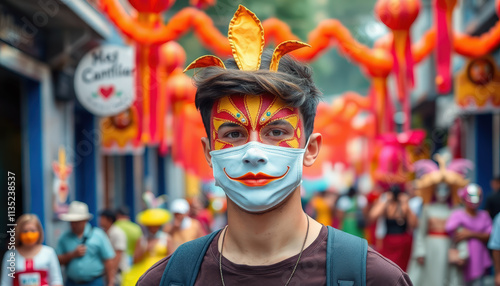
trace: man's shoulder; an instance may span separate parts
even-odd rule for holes
[[[168,256],[164,258],[163,258],[147,270],[139,279],[136,285],[138,286],[145,285],[143,286],[150,285],[159,285],[163,274],[171,255]]]
[[[392,261],[386,258],[374,250],[368,247],[367,256],[366,269],[367,281],[366,285],[370,286],[373,285],[412,285],[411,281],[406,273]]]

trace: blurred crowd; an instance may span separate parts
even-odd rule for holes
[[[367,239],[370,246],[395,263],[409,274],[414,285],[493,285],[491,280],[495,280],[495,286],[500,284],[500,216],[496,216],[500,211],[500,176],[491,179],[491,194],[484,199],[482,187],[471,183],[461,189],[443,182],[435,184],[429,189],[430,195],[416,189],[412,184],[380,186],[366,194],[360,193],[355,186],[350,187],[346,193],[340,194],[337,190],[331,189],[316,193],[305,206],[306,212],[323,224],[330,225],[349,233]]]
[[[135,285],[140,276],[161,259],[174,252],[179,245],[210,233],[222,221],[214,219],[214,210],[208,206],[206,197],[189,199],[175,199],[168,206],[149,208],[139,213],[136,218],[136,223],[131,221],[129,209],[124,206],[114,210],[106,209],[99,211],[98,227],[91,226],[90,221],[93,217],[85,203],[77,201],[71,202],[67,213],[61,215],[60,219],[69,223],[69,230],[61,235],[55,249],[43,244],[44,231],[38,217],[32,214],[25,214],[17,218],[15,232],[15,246],[4,255],[2,272],[1,285],[121,285]]]
[[[484,285],[485,277],[494,278],[496,286],[500,284],[500,228],[500,176],[491,180],[491,195],[483,199],[483,189],[474,183],[458,189],[452,185],[441,182],[434,185],[429,194],[417,191],[411,184],[379,186],[367,194],[362,194],[354,184],[343,194],[333,189],[315,193],[304,205],[306,212],[324,225],[330,225],[357,236],[367,239],[370,246],[408,272],[415,285]],[[67,213],[59,217],[70,224],[69,230],[61,235],[55,249],[42,244],[44,232],[38,218],[31,214],[25,214],[18,218],[15,233],[15,250],[6,252],[3,261],[3,269],[15,268],[2,272],[1,285],[135,285],[140,276],[158,261],[174,252],[179,245],[207,234],[226,223],[213,218],[216,213],[208,204],[206,198],[193,198],[189,200],[177,199],[170,202],[167,207],[148,208],[137,215],[135,223],[131,221],[129,209],[124,206],[114,210],[106,209],[99,211],[98,227],[94,227],[89,222],[93,217],[85,203],[77,201],[72,202]],[[12,272],[16,273],[15,278],[9,277]]]

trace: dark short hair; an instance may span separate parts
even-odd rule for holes
[[[130,211],[128,207],[126,206],[122,206],[118,208],[117,208],[115,213],[117,214],[115,215],[130,216]]]
[[[308,66],[300,63],[290,56],[286,55],[281,58],[278,71],[276,72],[269,70],[272,55],[272,51],[265,50],[261,58],[261,63],[260,70],[254,71],[247,71],[239,70],[234,59],[230,59],[225,62],[226,69],[218,67],[210,67],[206,68],[194,74],[194,79],[197,90],[195,100],[195,105],[200,111],[207,135],[210,139],[210,118],[213,105],[216,100],[228,95],[255,95],[268,94],[277,96],[283,100],[288,106],[299,108],[303,118],[306,137],[309,137],[313,131],[317,105],[321,96],[321,93],[314,83],[312,76],[312,69]]]
[[[116,220],[116,213],[113,211],[109,209],[105,209],[100,212],[100,216],[108,218],[113,224]]]

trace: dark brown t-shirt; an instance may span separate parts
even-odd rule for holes
[[[272,285],[285,285],[292,271],[298,257],[297,255],[280,262],[266,266],[252,266],[236,264],[222,257],[223,273],[225,285],[253,285],[257,286]],[[326,285],[326,254],[328,229],[323,227],[317,239],[303,251],[301,259],[289,286],[320,285]],[[373,286],[412,285],[408,275],[395,264],[368,247],[366,271],[367,279],[366,286]],[[207,285],[222,286],[219,268],[219,253],[217,243],[220,232],[211,243],[206,253],[196,281],[195,286]],[[149,269],[139,280],[137,286],[159,285],[170,256],[161,260]]]

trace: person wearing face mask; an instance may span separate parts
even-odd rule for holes
[[[3,286],[17,285],[22,286],[28,285],[57,286],[63,285],[63,281],[59,262],[56,254],[53,248],[42,244],[44,235],[41,224],[37,216],[33,214],[24,214],[17,219],[15,230],[15,249],[10,250],[5,253],[2,264],[2,273],[0,283]]]
[[[320,151],[322,136],[313,132],[314,119],[320,92],[313,83],[311,70],[284,54],[307,45],[297,41],[286,41],[273,51],[264,51],[264,32],[259,19],[245,7],[240,5],[229,26],[229,40],[234,57],[224,62],[217,57],[207,56],[195,60],[188,68],[205,68],[194,75],[197,88],[195,103],[201,114],[208,135],[202,141],[206,159],[212,168],[216,184],[223,189],[227,197],[227,226],[209,235],[181,245],[172,255],[160,261],[140,278],[137,285],[366,285],[411,285],[409,278],[401,269],[367,246],[365,240],[322,225],[305,214],[301,202],[302,168],[313,164]]]
[[[122,283],[123,286],[136,285],[138,279],[145,271],[166,255],[169,248],[171,248],[171,239],[169,235],[161,230],[164,224],[171,220],[171,215],[167,210],[159,208],[151,208],[140,212],[137,216],[137,221],[143,228],[143,234],[136,244],[133,259],[133,265],[128,272],[124,273]]]
[[[419,224],[416,230],[414,240],[412,258],[409,264],[409,275],[415,285],[464,285],[461,268],[465,263],[468,256],[468,252],[466,242],[454,243],[446,231],[445,225],[452,212],[460,203],[457,190],[469,184],[466,176],[468,171],[472,169],[473,165],[468,159],[457,159],[446,162],[446,158],[437,153],[434,157],[435,161],[429,160],[420,160],[414,163],[414,167],[417,179],[413,182],[416,192],[422,199],[423,205],[419,219]]]
[[[459,195],[466,209],[460,209],[453,211],[446,223],[445,228],[446,232],[453,236],[454,242],[466,241],[467,243],[469,256],[464,266],[464,275],[465,281],[468,286],[482,285],[482,278],[488,268],[492,266],[492,261],[486,245],[489,239],[492,227],[492,221],[487,211],[478,209],[483,199],[483,192],[480,186],[475,184],[470,184],[459,191]]]

